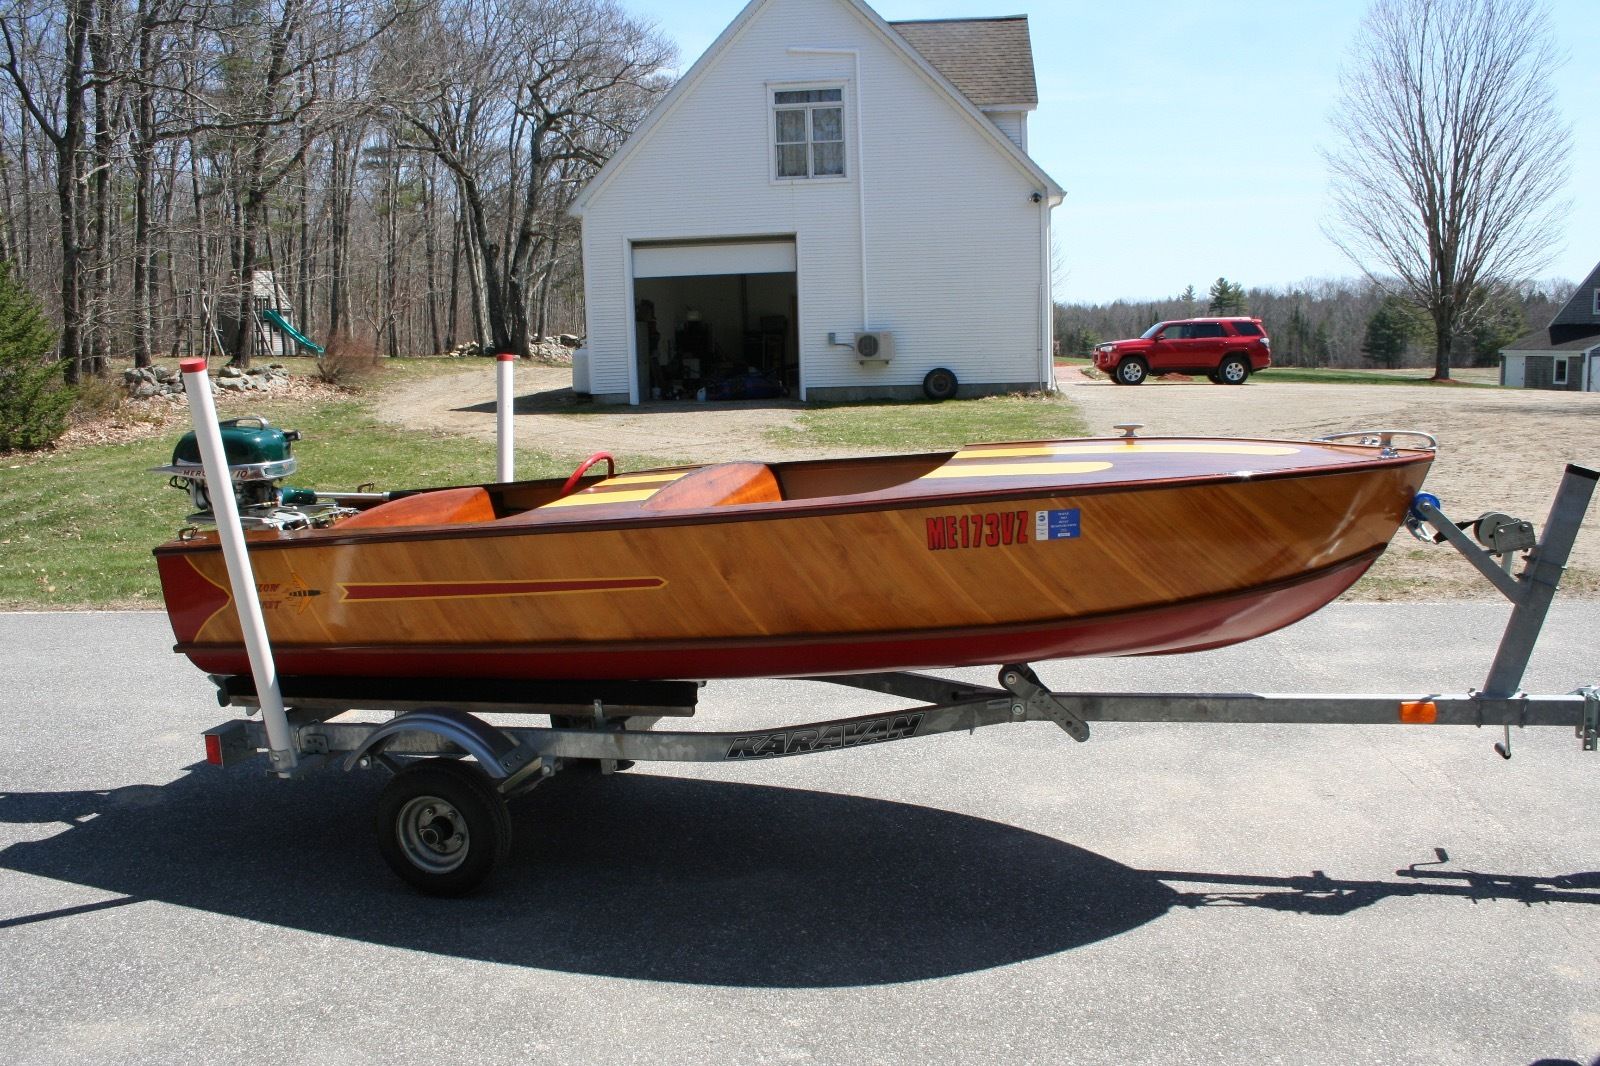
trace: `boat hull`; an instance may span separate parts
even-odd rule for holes
[[[1111,483],[1048,491],[981,486],[927,498],[785,502],[638,517],[606,514],[553,524],[505,524],[310,535],[251,535],[251,558],[281,674],[627,679],[792,676],[1001,663],[1076,656],[1161,654],[1205,649],[1251,639],[1297,621],[1343,592],[1369,568],[1400,524],[1429,464],[1413,456],[1324,469],[1193,477],[1161,483]],[[179,650],[210,673],[245,673],[248,665],[220,551],[204,537],[156,551]]]

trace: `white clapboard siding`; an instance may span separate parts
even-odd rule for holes
[[[626,394],[630,387],[632,313],[629,276],[631,241],[771,236],[795,239],[802,376],[806,388],[917,385],[931,367],[948,366],[963,383],[1037,383],[1046,341],[1044,275],[1047,207],[1030,200],[1039,184],[957,103],[844,0],[767,0],[691,86],[646,131],[582,209],[591,389],[598,394]],[[845,85],[847,179],[780,182],[772,180],[771,85],[799,81]],[[889,366],[860,366],[849,349],[828,345],[828,333],[848,335],[865,328],[893,331],[897,355]],[[858,56],[796,52],[797,48],[855,49]],[[862,276],[861,200],[865,199],[866,273]],[[869,317],[862,317],[864,283]]]

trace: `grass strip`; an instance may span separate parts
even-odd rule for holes
[[[820,405],[799,415],[797,427],[770,429],[765,435],[769,442],[785,448],[847,448],[889,452],[945,449],[971,443],[1048,439],[1084,435],[1086,426],[1074,405],[1060,395],[1009,395],[936,403],[929,401]]]
[[[54,453],[0,456],[0,609],[135,608],[161,605],[151,548],[172,538],[192,509],[187,493],[172,488],[150,469],[168,464],[181,429],[133,442],[85,446]],[[408,430],[375,419],[366,403],[354,400],[315,404],[255,401],[247,409],[277,425],[303,432],[293,449],[300,466],[288,484],[326,490],[351,490],[369,482],[384,490],[493,481],[495,453],[481,442],[448,435]],[[518,478],[564,477],[573,469],[576,457],[518,450]],[[646,457],[636,457],[629,466],[662,465]],[[224,419],[244,411],[223,411]]]
[[[1442,382],[1433,380],[1426,371],[1409,374],[1346,369],[1287,367],[1274,367],[1262,372],[1256,381],[1276,383],[1342,384],[1416,386],[1429,386],[1447,388],[1499,388],[1496,384],[1454,380]]]

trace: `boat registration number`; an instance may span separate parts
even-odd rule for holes
[[[1006,546],[1028,543],[1028,511],[1006,511],[1002,512],[981,512],[933,517],[926,519],[927,544],[928,550],[943,550]]]
[[[1026,545],[1031,539],[1036,542],[1078,538],[1081,534],[1080,508],[1033,511],[978,512],[931,517],[926,520],[927,547],[930,551]]]

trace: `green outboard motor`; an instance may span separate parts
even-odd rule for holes
[[[219,427],[241,521],[246,528],[294,529],[327,523],[340,510],[335,503],[319,504],[315,491],[280,486],[279,482],[298,468],[291,447],[301,434],[272,426],[264,417],[251,416],[223,421]],[[171,475],[170,485],[188,491],[197,512],[189,516],[189,522],[215,524],[210,493],[195,431],[189,431],[178,440],[170,466],[155,468],[154,472]]]

